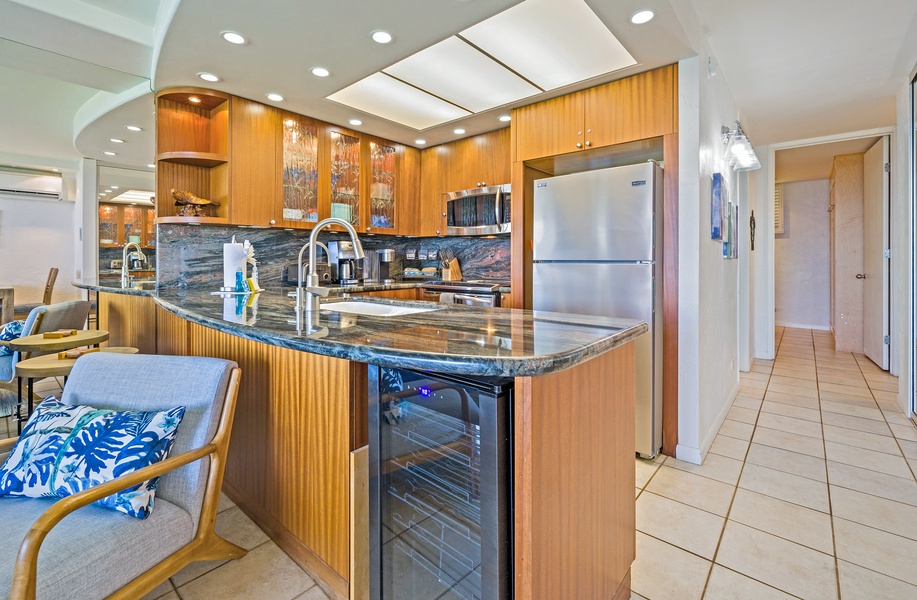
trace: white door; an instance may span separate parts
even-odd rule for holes
[[[864,171],[864,273],[857,277],[864,276],[864,311],[863,315],[864,353],[882,369],[888,369],[889,354],[889,262],[885,252],[889,249],[889,227],[888,223],[889,197],[889,174],[886,167],[889,163],[889,138],[885,135],[865,154]]]

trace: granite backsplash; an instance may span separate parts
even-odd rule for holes
[[[281,282],[281,272],[284,265],[296,261],[299,250],[308,241],[310,232],[295,230],[167,224],[157,225],[158,245],[156,253],[157,275],[160,285],[179,288],[212,286],[222,278],[223,244],[231,241],[234,234],[238,243],[248,239],[254,246],[260,281],[265,286],[278,286]],[[384,248],[394,249],[396,257],[389,270],[393,277],[399,280],[405,266],[419,268],[440,266],[437,260],[405,260],[405,251],[415,249],[425,256],[431,251],[451,250],[459,262],[465,279],[497,278],[510,279],[510,237],[506,235],[494,237],[435,237],[427,238],[366,235],[359,237],[366,251]],[[319,241],[350,239],[345,235],[332,233],[319,235]]]

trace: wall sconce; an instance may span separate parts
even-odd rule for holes
[[[747,137],[741,127],[740,123],[736,121],[734,130],[730,131],[728,127],[724,126],[722,128],[723,141],[726,145],[725,156],[728,166],[732,168],[736,171],[747,171],[759,169],[761,165]]]

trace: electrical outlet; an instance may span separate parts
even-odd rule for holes
[[[117,259],[119,260],[112,260],[110,263],[110,268],[115,269],[117,269],[122,268],[123,264],[123,260]]]

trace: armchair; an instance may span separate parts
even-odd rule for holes
[[[211,358],[97,353],[84,356],[76,362],[61,399],[63,403],[87,405],[103,409],[145,411],[184,405],[186,409],[168,459],[62,499],[0,497],[0,536],[8,542],[0,546],[0,594],[7,589],[14,600],[57,599],[139,598],[192,561],[229,559],[243,556],[246,551],[216,535],[214,527],[241,371],[234,362]],[[161,474],[153,513],[143,521],[91,503],[99,499]],[[11,448],[15,440],[0,441],[0,453]]]

